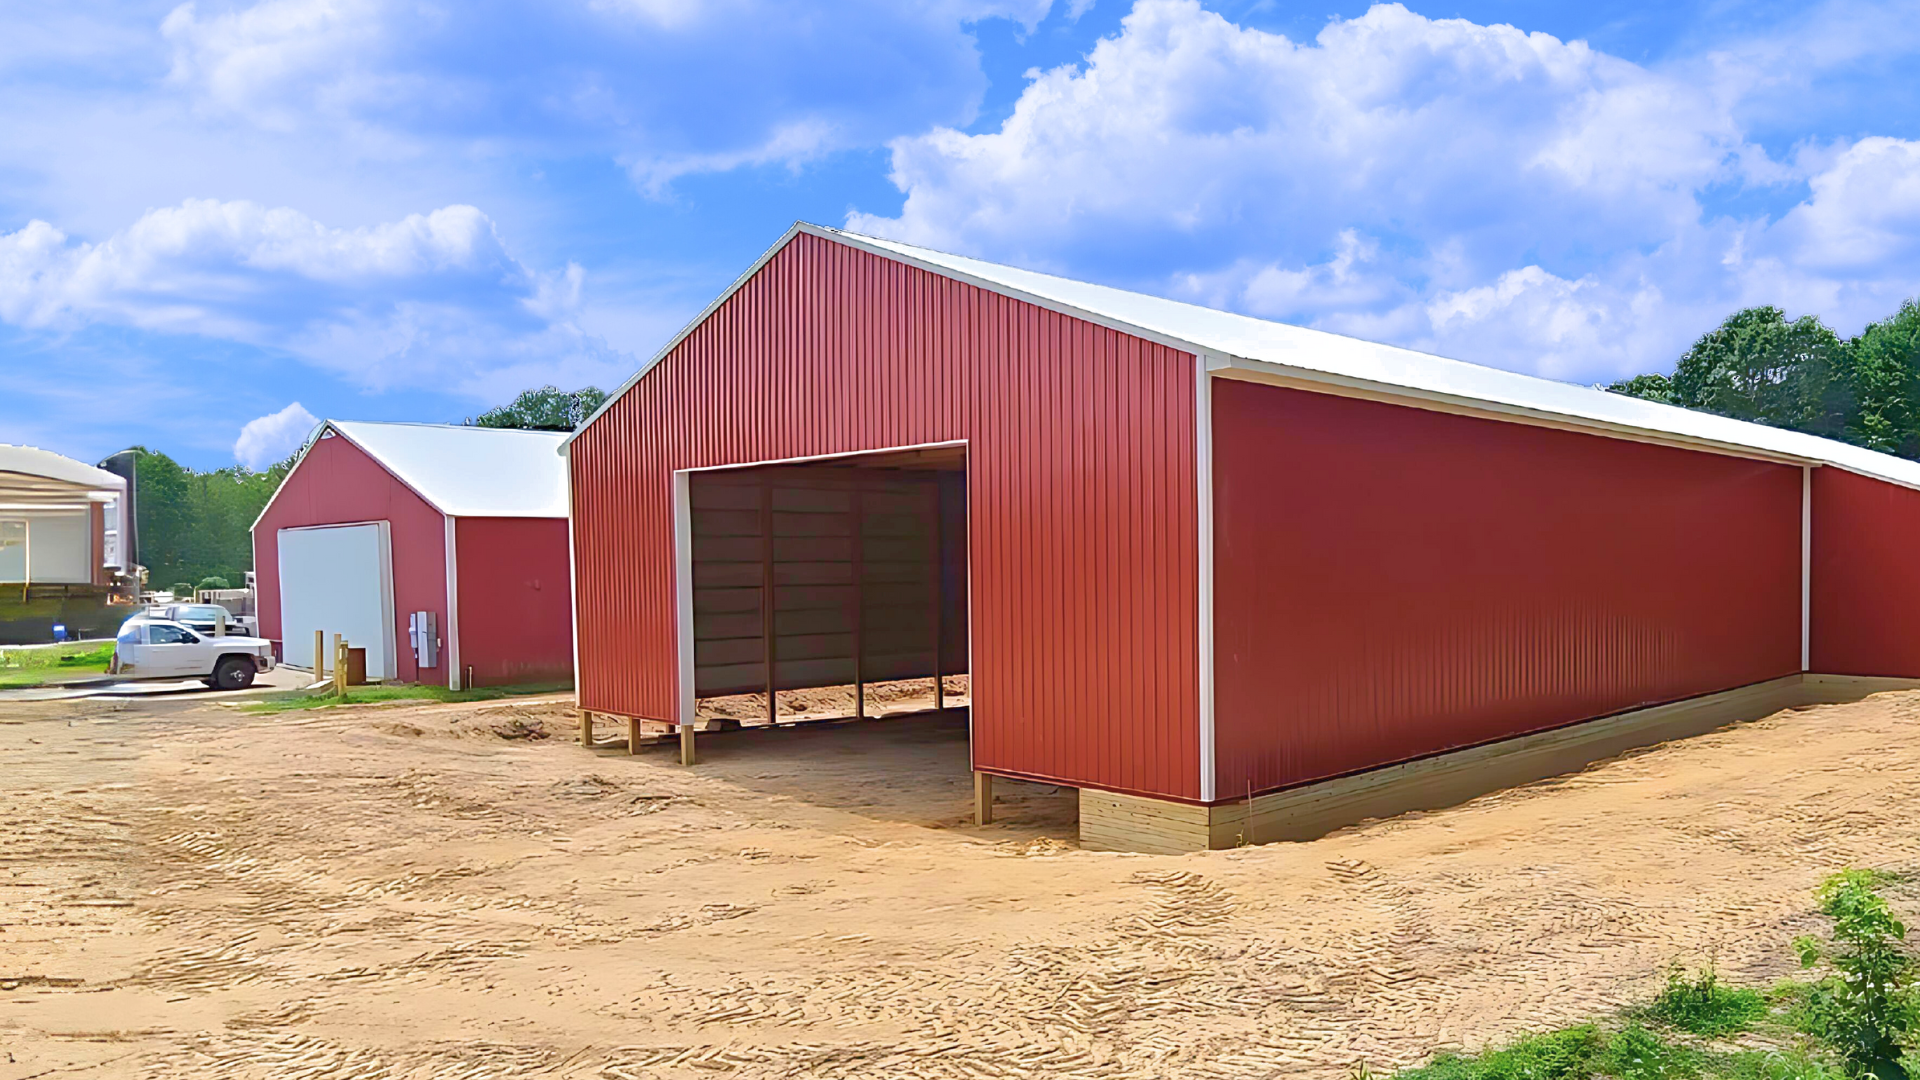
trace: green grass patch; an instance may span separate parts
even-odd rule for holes
[[[1438,1054],[1428,1065],[1398,1072],[1395,1080],[1585,1080],[1596,1072],[1598,1060],[1606,1049],[1608,1040],[1594,1024],[1585,1024],[1551,1032],[1529,1036],[1470,1055],[1447,1053]]]
[[[289,691],[265,695],[243,707],[243,712],[264,714],[352,705],[364,705],[388,702],[425,701],[448,703],[484,701],[531,695],[563,692],[573,689],[567,682],[499,687],[483,687],[454,691],[438,686],[405,684],[350,687],[344,700],[328,691]]]
[[[1729,1056],[1722,1074],[1730,1080],[1848,1080],[1847,1075],[1840,1066],[1815,1056],[1803,1048],[1757,1051],[1743,1051]]]
[[[1793,946],[1803,967],[1825,969],[1816,981],[1783,981],[1768,991],[1722,985],[1712,967],[1694,974],[1675,964],[1653,1002],[1601,1020],[1525,1037],[1472,1054],[1442,1052],[1425,1065],[1396,1072],[1394,1080],[1920,1080],[1920,955],[1907,943],[1908,929],[1879,890],[1906,877],[1873,870],[1849,870],[1828,876],[1816,891],[1820,912],[1832,922],[1827,934],[1796,939]],[[1353,1069],[1353,1080],[1373,1080],[1364,1062]]]
[[[1707,1056],[1696,1048],[1669,1043],[1636,1021],[1609,1037],[1599,1059],[1600,1073],[1623,1080],[1684,1080],[1700,1076]]]
[[[1692,1034],[1710,1038],[1719,1038],[1749,1030],[1767,1015],[1769,1007],[1765,994],[1755,989],[1730,987],[1720,983],[1713,968],[1709,967],[1693,977],[1677,966],[1669,970],[1665,986],[1646,1012],[1648,1018]]]
[[[92,674],[105,674],[114,650],[113,643],[83,643],[79,644],[26,648],[0,648],[0,688],[29,687],[64,681]]]

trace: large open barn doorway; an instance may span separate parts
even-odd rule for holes
[[[792,463],[694,471],[687,475],[687,529],[694,721],[703,730],[946,712],[970,706],[967,583],[967,483],[965,446],[953,444]]]

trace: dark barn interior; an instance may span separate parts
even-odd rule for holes
[[[894,691],[909,680],[926,680],[932,708],[945,708],[956,679],[969,673],[965,448],[954,445],[816,462],[694,472],[689,485],[696,714],[748,723],[823,718],[822,712],[866,718],[876,690]],[[796,698],[791,691],[843,688],[845,693]],[[740,716],[741,694],[757,697],[752,718]],[[730,698],[734,708],[715,710],[716,701]]]

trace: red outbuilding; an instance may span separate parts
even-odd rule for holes
[[[1920,465],[1817,438],[1401,349],[802,224],[796,227],[569,439],[582,708],[686,726],[698,697],[970,672],[974,770],[1079,788],[1084,843],[1170,851],[1307,834],[1365,816],[1446,802],[1648,743],[1813,699],[1835,699],[1920,679],[1920,575],[1907,552],[1920,518]]]
[[[262,636],[278,642],[286,665],[312,668],[315,632],[343,635],[351,647],[366,649],[369,678],[462,687],[568,681],[573,669],[566,484],[560,433],[443,425],[328,421],[320,425],[252,529]]]

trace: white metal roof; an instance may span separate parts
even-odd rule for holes
[[[1413,405],[1461,408],[1565,425],[1609,434],[1653,439],[1802,464],[1826,464],[1920,489],[1920,463],[1809,435],[1330,333],[940,252],[883,239],[799,223],[620,389],[624,393],[796,235],[804,232],[1203,356],[1217,374],[1270,379],[1400,400]]]
[[[326,425],[356,444],[443,513],[450,516],[566,518],[568,512],[568,474],[565,460],[558,452],[565,433],[453,425],[344,421],[328,421]]]
[[[558,452],[565,433],[452,425],[328,420],[317,427],[308,449],[329,429],[352,442],[445,515],[457,517],[521,517],[564,518],[568,515],[567,462]]]
[[[125,494],[125,480],[118,475],[47,450],[20,445],[0,444],[0,506],[49,509],[84,507],[90,502],[106,502]]]

